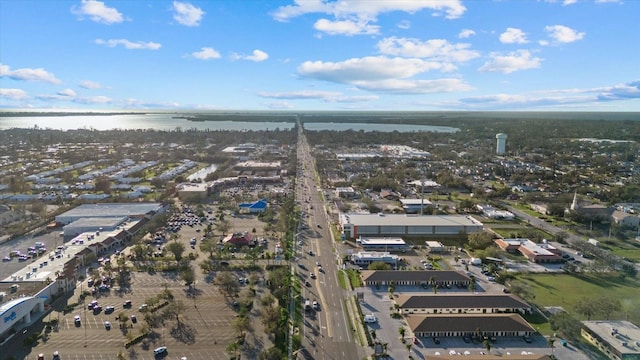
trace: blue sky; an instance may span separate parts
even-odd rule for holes
[[[284,1],[248,0],[176,1],[0,0],[0,108],[64,109],[271,110],[389,110],[422,111],[457,110],[640,111],[640,0],[334,0]]]

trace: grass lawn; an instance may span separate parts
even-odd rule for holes
[[[561,306],[578,320],[587,320],[584,316],[573,311],[575,304],[583,297],[609,296],[620,300],[622,305],[622,311],[612,315],[612,319],[624,319],[628,315],[630,321],[640,321],[640,314],[634,314],[633,309],[640,308],[640,279],[620,279],[616,274],[580,274],[576,275],[560,274],[528,274],[519,277],[520,280],[529,285],[531,290],[535,295],[534,303],[542,307],[547,306]]]
[[[346,273],[348,275],[351,286],[354,289],[358,287],[362,287],[363,286],[361,278],[357,270],[352,269],[348,269],[347,268]]]

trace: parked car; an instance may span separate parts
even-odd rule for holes
[[[130,318],[132,322],[133,323],[137,323],[137,319],[136,315],[132,314],[130,317]]]
[[[132,306],[132,301],[130,300],[126,300],[123,304],[123,308],[131,308]]]
[[[116,309],[112,306],[106,306],[104,310],[105,315],[106,314],[110,314],[114,312],[115,310]]]
[[[108,330],[112,329],[111,328],[111,323],[109,321],[105,321],[104,326],[105,324],[105,329]]]

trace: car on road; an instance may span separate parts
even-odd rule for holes
[[[110,330],[111,328],[111,323],[109,321],[105,321],[104,325],[106,330]]]

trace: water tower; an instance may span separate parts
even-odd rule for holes
[[[507,134],[503,133],[499,133],[496,135],[497,143],[496,148],[496,152],[498,155],[502,155],[505,153],[506,149],[506,142],[508,137]]]

